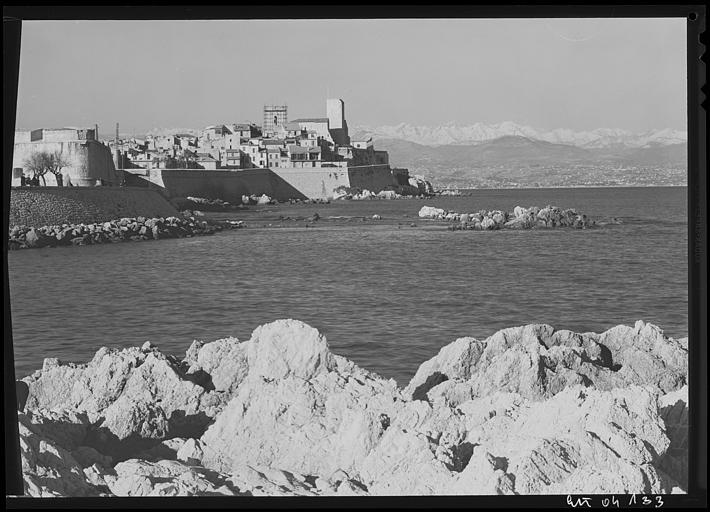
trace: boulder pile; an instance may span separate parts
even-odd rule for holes
[[[449,226],[450,230],[484,230],[568,227],[582,229],[594,226],[596,222],[572,209],[564,209],[549,205],[543,208],[534,207],[526,208],[516,206],[513,212],[497,210],[483,210],[473,213],[458,213],[424,205],[419,212],[419,217],[428,219],[445,220],[456,224]]]
[[[445,189],[437,192],[436,191],[436,195],[445,196],[461,196],[463,195],[460,189]]]
[[[208,211],[223,211],[228,210],[239,209],[239,205],[234,205],[227,201],[219,199],[214,199],[188,196],[186,199],[203,210]]]
[[[340,186],[334,190],[333,200],[370,200],[383,199],[387,200],[400,199],[423,198],[432,194],[411,186],[397,187],[397,190],[390,189],[382,190],[376,193],[366,189],[361,189],[353,187]],[[425,186],[422,190],[427,190]]]
[[[289,204],[330,204],[330,200],[326,199],[316,198],[308,198],[304,199],[296,198],[292,198],[288,200]]]
[[[420,195],[432,195],[436,193],[431,183],[423,176],[416,175],[408,177],[408,184],[418,190]]]
[[[70,364],[47,358],[42,369],[18,382],[25,398],[18,416],[25,492],[33,496],[338,495],[495,494],[655,494],[685,491],[687,480],[687,348],[687,339],[668,338],[658,327],[639,321],[632,327],[620,325],[600,334],[556,330],[548,325],[529,325],[501,330],[486,339],[462,338],[442,348],[437,355],[422,364],[404,389],[330,351],[324,335],[297,320],[279,320],[256,328],[248,341],[227,338],[208,343],[194,341],[183,358],[164,354],[150,344],[121,350],[101,348],[88,364]]]
[[[183,217],[172,217],[149,218],[143,217],[123,218],[106,222],[56,225],[38,227],[14,226],[9,229],[9,239],[8,248],[13,249],[34,248],[76,245],[84,245],[169,238],[181,238],[213,234],[226,228],[231,229],[244,227],[243,222],[220,222],[196,219],[193,215]]]
[[[276,201],[269,196],[265,194],[258,196],[254,194],[250,195],[242,195],[242,203],[245,205],[271,205],[276,204]]]
[[[355,188],[340,186],[334,192],[333,200],[363,200],[386,199],[399,199],[405,197],[392,190],[385,190],[375,193],[367,189],[363,189],[363,190]]]

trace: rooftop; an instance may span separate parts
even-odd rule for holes
[[[293,154],[317,153],[320,153],[320,148],[316,147],[310,147],[295,145],[289,145],[288,148],[289,152]]]
[[[300,118],[291,121],[289,122],[296,123],[328,123],[328,118]]]

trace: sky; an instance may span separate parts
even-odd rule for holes
[[[546,130],[566,128],[578,131],[600,128],[618,128],[638,132],[654,129],[686,130],[686,22],[685,18],[619,19],[238,20],[176,21],[31,21],[23,22],[18,91],[17,129],[99,125],[100,132],[113,132],[118,121],[122,133],[142,133],[153,128],[201,128],[209,124],[253,121],[261,125],[263,104],[287,104],[289,117],[324,117],[327,97],[343,98],[348,125],[428,125],[514,122]]]

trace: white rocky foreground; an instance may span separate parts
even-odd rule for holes
[[[194,342],[183,360],[165,355],[150,345],[120,350],[101,348],[90,362],[79,366],[46,359],[43,369],[17,383],[28,396],[19,417],[25,493],[35,496],[319,495],[664,493],[683,492],[687,479],[687,339],[668,339],[658,327],[639,321],[634,327],[618,326],[600,334],[557,331],[545,324],[504,329],[484,340],[464,337],[442,348],[438,355],[421,365],[412,381],[404,389],[329,351],[325,338],[316,330],[297,320],[280,320],[257,328],[246,343],[231,337],[209,343]]]

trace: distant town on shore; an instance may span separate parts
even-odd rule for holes
[[[350,190],[377,192],[389,190],[397,194],[414,195],[432,191],[424,179],[409,176],[408,169],[391,167],[387,151],[376,151],[371,137],[351,138],[345,116],[345,102],[341,99],[327,99],[326,104],[327,117],[288,119],[288,105],[265,105],[263,124],[243,123],[210,125],[197,133],[174,133],[155,136],[120,138],[118,123],[114,139],[99,139],[97,126],[89,128],[40,129],[16,132],[13,162],[13,185],[25,185],[28,173],[36,186],[38,174],[44,186],[80,185],[128,185],[160,188],[170,197],[196,196],[232,201],[245,195],[264,194],[277,199],[330,199],[339,191]],[[32,158],[39,153],[48,155],[47,160],[55,163],[33,165]]]
[[[328,198],[336,188],[377,192],[388,189],[415,195],[426,179],[439,189],[567,187],[592,186],[677,186],[687,184],[687,133],[671,130],[659,130],[636,134],[619,130],[597,130],[590,132],[555,131],[543,132],[515,124],[427,127],[405,125],[374,127],[357,126],[351,135],[345,116],[345,103],[340,99],[327,99],[325,117],[288,119],[288,105],[264,105],[262,123],[248,122],[214,124],[200,129],[154,129],[143,135],[120,133],[118,122],[113,133],[107,130],[100,133],[98,125],[91,128],[38,129],[16,132],[13,162],[13,185],[80,186],[132,184],[165,186],[162,170],[239,171],[268,169],[287,181],[306,196],[314,196],[313,185],[301,190],[304,180],[296,177],[294,171],[349,170],[349,178],[315,184],[315,197]],[[54,153],[62,171],[42,172],[28,168],[28,159],[37,152]],[[370,170],[367,177],[352,175]],[[418,174],[419,179],[411,179],[410,172]],[[390,167],[390,159],[399,167]],[[308,182],[316,176],[310,172]]]

